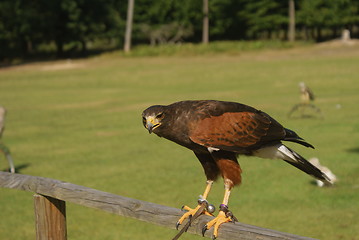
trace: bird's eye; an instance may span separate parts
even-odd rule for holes
[[[158,119],[162,119],[164,115],[165,114],[161,113],[157,115],[156,118]]]
[[[144,125],[145,125],[147,120],[146,119],[144,116],[142,119]]]

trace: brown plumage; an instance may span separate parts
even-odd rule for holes
[[[315,97],[312,91],[304,82],[300,82],[299,84],[301,97],[301,100],[303,104],[308,104],[311,102],[309,101],[314,101]]]
[[[193,151],[202,165],[206,176],[209,188],[214,180],[220,175],[223,177],[226,190],[225,197],[222,204],[227,205],[230,191],[234,186],[241,184],[241,169],[237,159],[237,155],[243,155],[256,156],[266,158],[277,158],[285,161],[320,180],[327,181],[327,176],[294,151],[283,145],[280,141],[290,141],[298,143],[304,146],[313,148],[313,146],[302,139],[293,131],[285,128],[267,114],[252,107],[240,103],[209,100],[202,100],[200,101],[183,101],[174,103],[166,106],[160,105],[151,106],[142,113],[143,123],[150,133],[152,132],[160,136],[177,143]],[[217,233],[218,227],[215,226],[215,238]],[[204,200],[208,193],[206,189]],[[180,219],[179,224],[181,224],[184,219]],[[229,222],[230,217],[225,216]],[[210,228],[205,225],[206,229]]]

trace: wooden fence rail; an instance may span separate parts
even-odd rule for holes
[[[66,239],[66,225],[65,202],[69,202],[97,209],[119,215],[134,218],[143,221],[174,229],[177,221],[183,213],[180,209],[173,208],[117,195],[57,180],[47,178],[18,174],[13,174],[5,172],[0,172],[0,187],[27,191],[35,193],[35,208],[37,223],[37,239],[50,239],[45,236],[41,238],[38,234],[45,234],[44,232],[48,231],[53,232],[48,234],[54,234],[53,230],[49,229],[42,231],[43,225],[47,225],[48,220],[44,214],[48,214],[55,209],[58,213],[54,213],[56,220],[56,231],[60,230],[60,236],[55,239]],[[237,222],[234,224],[225,224],[220,227],[219,235],[219,239],[226,239],[231,240],[235,239],[250,240],[256,239],[267,240],[279,239],[310,240],[309,238],[262,228]],[[187,231],[194,234],[201,235],[201,229],[204,224],[213,218],[205,215],[198,217]],[[206,231],[206,237],[211,237],[212,231]]]

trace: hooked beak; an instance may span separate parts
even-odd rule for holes
[[[148,122],[147,121],[146,127],[149,133],[150,134],[151,134],[154,126],[152,123]]]
[[[160,124],[156,118],[152,117],[148,117],[146,120],[146,124],[145,126],[149,133],[150,135],[153,131],[153,130],[159,126],[160,126]]]

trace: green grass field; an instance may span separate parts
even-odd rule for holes
[[[238,159],[244,169],[242,186],[233,191],[230,201],[230,207],[240,222],[305,236],[328,240],[359,240],[359,45],[353,46],[309,46],[278,50],[267,50],[187,56],[127,57],[114,53],[83,60],[36,63],[9,68],[0,69],[0,104],[8,109],[6,128],[2,141],[11,149],[15,163],[20,173],[57,179],[133,198],[179,208],[184,204],[195,206],[198,196],[205,188],[205,178],[199,163],[190,151],[166,140],[147,133],[141,122],[141,111],[152,104],[167,104],[184,99],[214,99],[242,102],[263,110],[316,146],[315,150],[292,144],[287,144],[307,158],[316,156],[338,176],[339,182],[334,188],[319,188],[313,184],[311,178],[284,162],[244,157]],[[73,240],[95,239],[171,239],[177,231],[67,203],[68,237]],[[15,190],[0,189],[0,240],[35,239],[32,194]],[[302,81],[306,82],[313,90],[317,98],[315,103],[323,112],[324,120],[317,117],[288,119],[286,115],[294,104],[299,102],[298,83]],[[223,182],[218,180],[209,197],[209,201],[218,207],[223,195]],[[5,158],[0,155],[0,169],[7,169]],[[198,236],[184,234],[181,239],[203,239]]]

